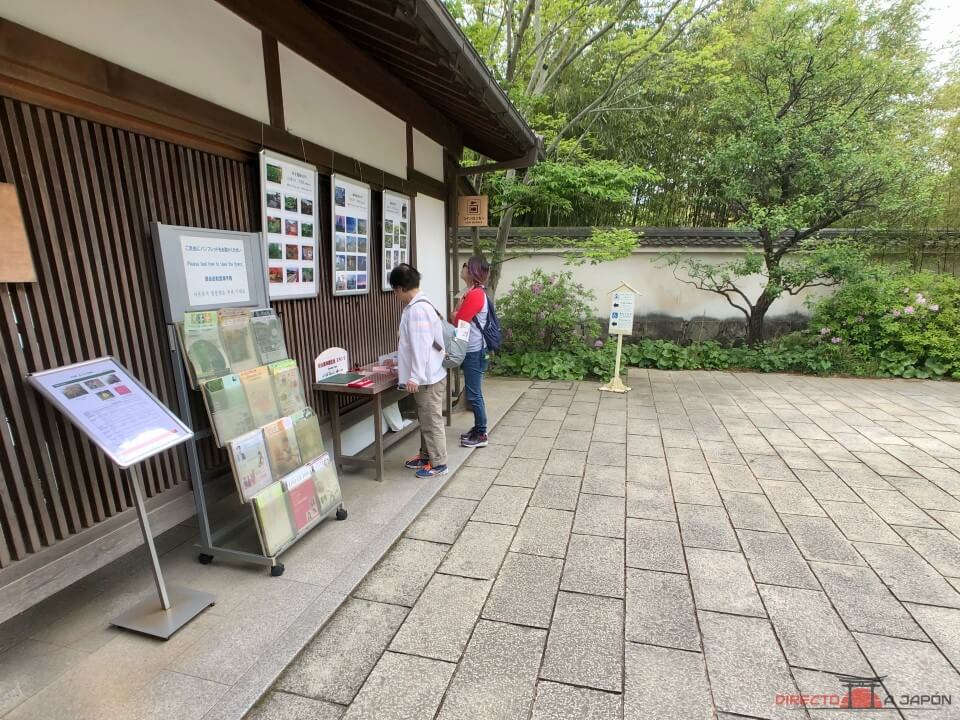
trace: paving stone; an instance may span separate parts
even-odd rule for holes
[[[665,449],[672,448],[679,448],[700,451],[700,442],[697,433],[691,430],[673,429],[669,429],[665,427],[666,432],[661,439]]]
[[[886,545],[857,542],[856,547],[897,598],[901,601],[960,608],[960,594],[949,585],[939,573],[909,546]]]
[[[688,504],[721,506],[722,502],[711,475],[676,472],[671,472],[671,481],[675,502]]]
[[[873,570],[868,567],[812,562],[811,566],[823,588],[847,626],[850,630],[913,639],[924,639],[919,628],[901,604],[890,592]]]
[[[459,659],[466,645],[492,583],[488,581],[437,574],[431,580],[389,646],[393,651],[455,662]]]
[[[813,720],[882,720],[901,720],[901,716],[896,709],[885,710],[872,708],[869,710],[856,708],[847,710],[843,709],[842,702],[848,702],[849,689],[843,685],[838,674],[795,668],[792,671],[801,694],[809,696],[819,696],[817,704],[806,706],[810,716]],[[885,691],[880,687],[877,694],[883,696]]]
[[[796,720],[798,713],[794,708],[775,704],[776,694],[791,694],[797,691],[785,659],[769,622],[764,619],[701,612],[699,615],[706,663],[717,710],[745,716],[778,720]]]
[[[523,437],[525,430],[525,426],[508,426],[499,422],[494,429],[488,430],[488,437],[491,445],[498,445],[515,446],[518,441]]]
[[[451,544],[455,541],[461,530],[477,507],[479,503],[473,501],[442,496],[433,500],[421,513],[406,531],[406,537],[433,542]]]
[[[626,428],[625,423],[620,425],[604,425],[600,424],[596,425],[591,435],[591,441],[612,444],[616,444],[620,446],[620,452],[624,453],[627,440]]]
[[[666,460],[662,458],[631,456],[627,465],[627,481],[648,484],[655,482],[659,482],[665,485],[669,482],[669,474],[667,468]]]
[[[726,552],[696,548],[688,548],[686,553],[690,576],[697,608],[701,610],[710,610],[734,614],[765,617],[765,613],[744,556],[738,552]]]
[[[371,572],[367,574],[353,593],[354,596],[383,603],[392,603],[397,605],[412,606],[447,553],[450,546],[406,538],[401,538]]]
[[[276,683],[278,689],[317,699],[346,704],[352,701],[406,616],[408,610],[398,606],[349,598],[304,650],[287,668]]]
[[[723,502],[732,523],[735,528],[773,532],[786,532],[775,511],[766,496],[747,493],[723,491],[722,494]]]
[[[601,595],[622,598],[624,594],[624,540],[614,538],[573,534],[571,536],[561,581],[561,590],[596,595]]]
[[[451,663],[388,652],[383,655],[360,692],[344,716],[342,720],[386,720],[406,718],[432,718],[437,710],[456,666]]]
[[[785,463],[777,455],[761,455],[745,454],[744,457],[755,476],[759,479],[782,481],[797,481],[796,477]]]
[[[627,455],[634,455],[652,457],[664,457],[664,450],[662,441],[659,435],[653,436],[632,434],[627,437]]]
[[[471,518],[473,521],[515,525],[519,523],[532,492],[529,488],[493,485],[488,491],[477,507]]]
[[[511,548],[512,552],[519,552],[536,555],[560,558],[565,558],[574,516],[573,512],[547,508],[531,507],[527,508],[521,521]]]
[[[858,488],[857,493],[884,522],[891,524],[936,528],[940,526],[931,515],[922,510],[897,490],[876,490],[864,488]]]
[[[587,451],[592,440],[592,433],[587,431],[568,430],[563,429],[554,442],[553,448],[558,449],[578,451]]]
[[[859,565],[863,565],[864,561],[829,518],[785,515],[781,518],[805,558],[812,561],[820,561]]]
[[[709,467],[717,487],[721,490],[749,493],[759,493],[763,492],[755,477],[749,467],[745,465],[711,463]]]
[[[561,592],[558,596],[541,670],[541,678],[591,688],[621,692],[623,687],[624,619],[623,601],[613,598]]]
[[[706,460],[710,463],[728,464],[746,466],[738,447],[731,441],[724,441],[726,442],[705,440],[698,431],[698,437],[700,437],[700,446]]]
[[[830,500],[848,502],[859,502],[858,496],[832,471],[810,470],[799,469],[794,471],[800,481],[813,497],[818,500]]]
[[[769,480],[764,479],[760,481],[761,486],[773,506],[780,515],[791,515],[824,516],[825,512],[801,483]]]
[[[549,627],[559,586],[563,565],[562,559],[535,556],[510,552],[507,556],[481,615],[486,619],[544,628]]]
[[[550,405],[546,405],[541,407],[535,416],[535,419],[540,420],[549,420],[562,421],[566,415],[566,408]]]
[[[868,452],[882,453],[882,449],[845,423],[838,422],[835,427],[846,427],[848,431],[835,431],[825,426],[819,419],[818,423],[826,429],[836,441],[840,443],[847,450],[855,453]]]
[[[626,458],[625,445],[612,442],[599,442],[594,440],[591,444],[587,458],[587,465],[605,465],[619,467],[625,467],[626,463]]]
[[[823,460],[828,463],[834,460],[848,462],[858,462],[857,458],[839,443],[834,440],[828,439],[826,440],[808,440],[807,445]]]
[[[622,720],[621,695],[544,681],[538,684],[536,699],[531,720],[594,720]]]
[[[892,485],[920,507],[927,510],[941,510],[955,512],[960,512],[960,500],[953,497],[929,481],[921,478],[900,478],[892,477],[888,479]]]
[[[628,518],[626,522],[626,565],[635,568],[682,573],[686,573],[686,568],[678,523]]]
[[[917,471],[927,479],[935,484],[945,491],[954,495],[960,495],[960,472],[952,468],[928,467],[917,466]]]
[[[950,665],[934,644],[857,633],[857,640],[878,675],[885,676],[884,684],[894,697],[911,696],[923,693],[951,693],[955,704],[957,690],[960,686],[960,676]],[[935,709],[903,708],[903,715],[910,720],[936,717],[953,719],[958,717],[957,706]]]
[[[580,478],[571,476],[563,476],[543,474],[534,490],[530,500],[530,505],[534,506],[568,510],[572,511],[576,509],[581,483]]]
[[[912,604],[907,604],[907,608],[941,652],[953,663],[954,667],[960,667],[960,610],[954,609]],[[920,637],[915,639],[924,639]]]
[[[960,577],[960,540],[946,530],[910,527],[897,527],[897,532],[929,563],[943,575],[953,577]]]
[[[598,409],[598,402],[588,402],[575,400],[569,404],[568,414],[573,415],[595,415]]]
[[[571,430],[584,431],[592,432],[595,424],[595,416],[591,414],[569,414],[562,422],[561,427],[561,434]]]
[[[626,581],[626,640],[699,652],[700,648],[700,639],[689,582],[687,576],[670,573],[628,569]]]
[[[700,473],[705,474],[709,473],[709,469],[699,448],[676,448],[666,447],[666,454],[667,464],[670,472],[681,472]]]
[[[581,493],[579,499],[572,532],[587,535],[600,535],[617,538],[624,538],[625,498]]]
[[[506,462],[494,481],[494,485],[502,485],[535,488],[546,460],[511,457]]]
[[[800,438],[806,440],[817,440],[830,441],[830,436],[814,423],[810,422],[789,422],[788,427]]]
[[[739,529],[737,532],[750,568],[756,582],[802,588],[819,589],[819,584],[807,564],[789,535],[782,533],[760,532]]]
[[[439,572],[480,579],[491,579],[495,577],[513,539],[515,530],[512,526],[477,522],[468,522],[457,540],[446,555],[439,568]]]
[[[866,465],[860,462],[850,462],[829,460],[828,465],[851,487],[857,489],[861,488],[874,489],[893,490],[892,486]]]
[[[855,452],[858,458],[876,472],[882,476],[889,477],[916,477],[919,475],[914,470],[890,455],[884,452]]]
[[[831,501],[821,501],[822,506],[847,539],[889,544],[903,544],[903,540],[875,513],[864,503],[851,503]]]
[[[557,420],[539,420],[535,419],[529,425],[525,433],[525,437],[556,438],[560,432],[561,426],[561,421]]]
[[[746,460],[746,455],[749,454],[756,456],[761,455],[774,455],[777,453],[770,444],[755,430],[746,433],[740,432],[731,432],[732,439]]]
[[[774,628],[780,640],[789,664],[805,668],[866,676],[870,669],[851,635],[846,629],[823,591],[759,584],[759,589]]]
[[[555,449],[551,452],[543,471],[545,474],[564,475],[582,477],[586,460],[587,452]]]
[[[272,691],[263,697],[256,707],[246,716],[244,720],[339,720],[342,716],[345,709],[343,706],[283,692]]]
[[[523,436],[516,444],[512,452],[512,456],[516,458],[524,458],[545,461],[554,445],[556,439],[530,436]]]
[[[945,528],[953,533],[955,537],[960,538],[960,513],[941,511],[930,511],[929,514]]]
[[[487,468],[461,467],[440,493],[444,496],[479,501],[493,483],[498,473],[495,469]]]
[[[625,479],[626,475],[623,467],[599,465],[588,465],[585,469],[581,492],[590,494],[616,496],[621,498],[625,497],[626,486]]]
[[[503,445],[491,444],[485,448],[481,448],[476,451],[470,453],[464,465],[467,467],[480,467],[498,469],[502,468],[512,452],[513,445]]]
[[[534,420],[535,412],[518,410],[509,410],[504,416],[497,425],[510,426],[526,427]]]
[[[703,506],[676,504],[684,546],[739,552],[740,548],[735,534],[728,521],[726,513],[722,507]]]
[[[480,717],[496,720],[519,720],[527,717],[535,695],[538,671],[547,633],[543,630],[481,620],[478,623],[442,705],[438,720],[473,720]]]
[[[627,431],[628,435],[638,435],[654,437],[659,437],[661,434],[661,429],[658,420],[654,419],[636,418],[628,418],[627,423]]]
[[[628,643],[625,650],[626,678],[624,698],[624,720],[663,720],[670,717],[679,720],[710,720],[714,717],[713,704],[702,655],[685,651]]]

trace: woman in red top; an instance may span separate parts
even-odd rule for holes
[[[481,328],[486,324],[489,302],[485,287],[490,269],[489,263],[483,257],[473,256],[465,263],[461,271],[461,278],[468,288],[456,310],[454,318],[454,325],[461,320],[470,323],[470,335],[466,354],[462,366],[466,395],[474,414],[474,425],[469,432],[461,435],[461,445],[465,447],[485,447],[488,443],[486,410],[482,390],[483,375],[487,368],[487,353]]]

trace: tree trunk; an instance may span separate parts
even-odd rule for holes
[[[763,343],[765,338],[764,334],[765,330],[764,325],[765,316],[775,299],[773,296],[769,295],[766,287],[756,302],[751,308],[747,329],[747,341],[750,346],[756,346]]]
[[[503,263],[506,256],[507,241],[512,225],[514,211],[511,207],[502,214],[497,234],[496,241],[492,256],[490,261],[491,265],[491,272],[488,281],[488,289],[491,296],[496,296],[497,287],[501,277]]]

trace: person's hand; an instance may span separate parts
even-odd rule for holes
[[[407,392],[411,393],[415,393],[419,390],[419,385],[416,381],[412,380],[408,380],[406,384],[406,388]]]

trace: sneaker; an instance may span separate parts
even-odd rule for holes
[[[461,443],[466,439],[470,437],[476,432],[476,428],[474,427],[467,432],[461,434],[460,437]]]
[[[405,468],[413,470],[419,470],[429,466],[429,459],[419,454],[409,459],[405,462]]]
[[[488,434],[475,432],[467,437],[461,437],[461,447],[473,448],[486,447],[488,444]]]
[[[440,476],[447,474],[448,470],[447,465],[432,466],[428,464],[416,472],[416,476],[419,478],[430,478]]]

